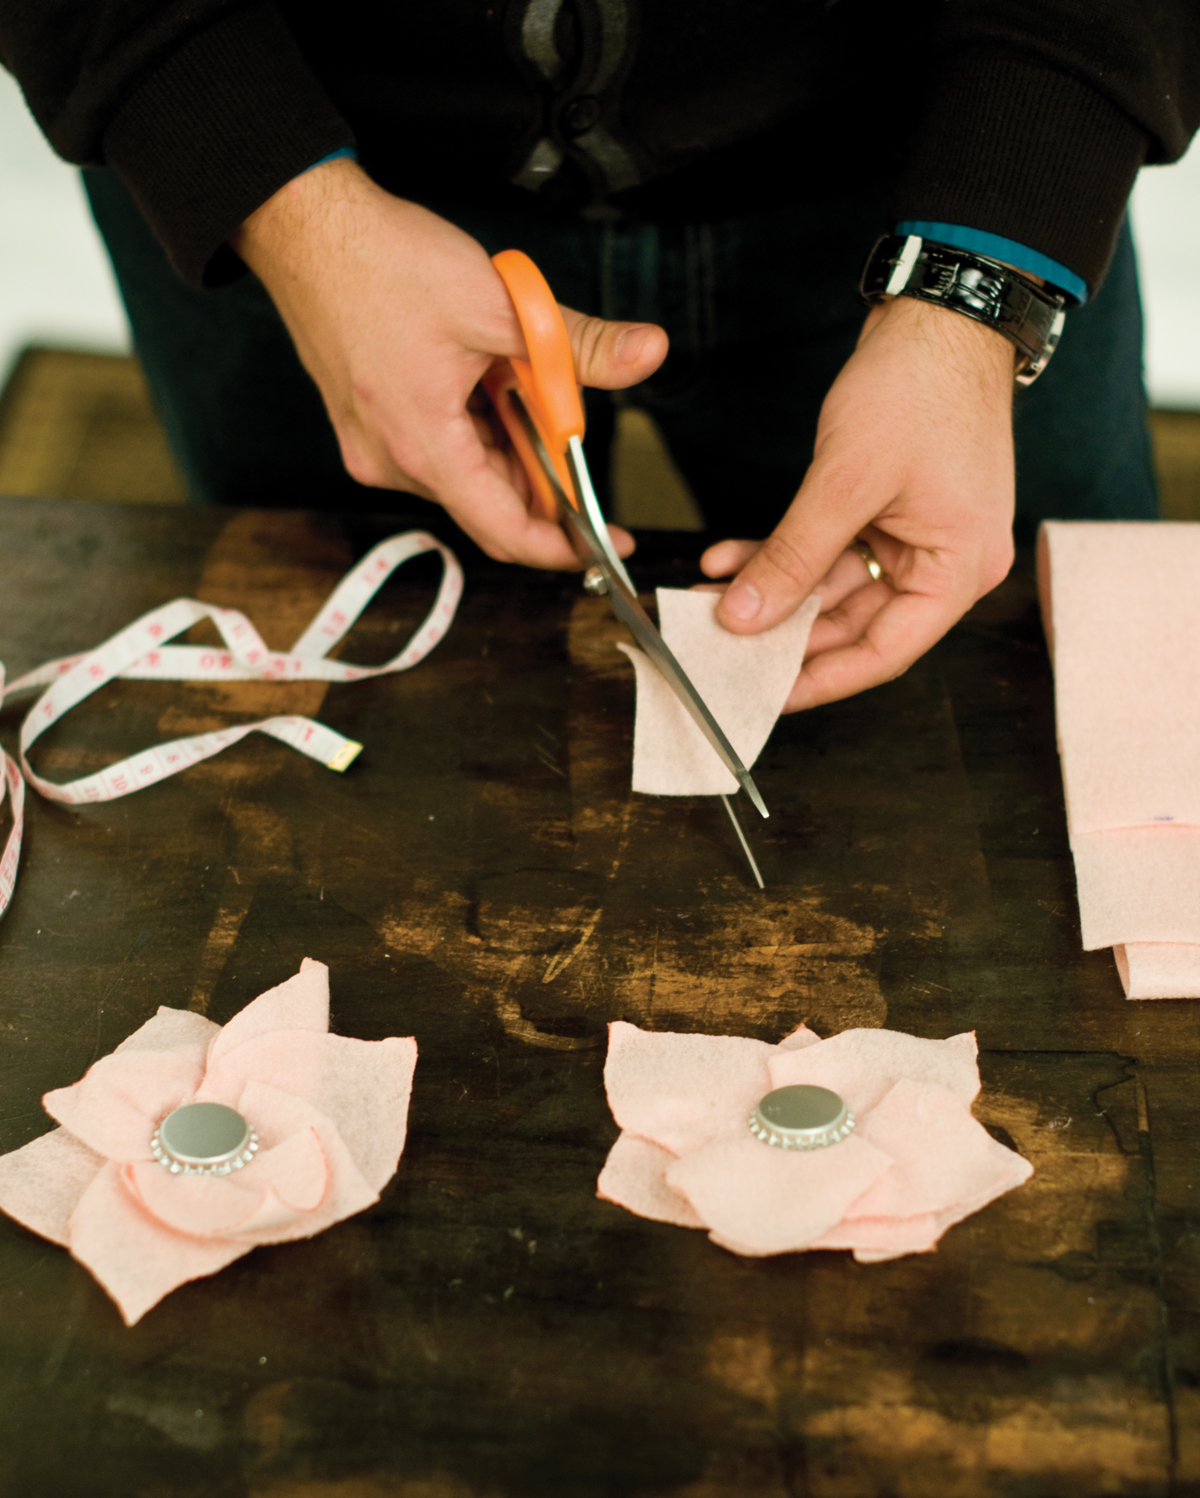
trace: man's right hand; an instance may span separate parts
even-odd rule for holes
[[[529,513],[527,484],[516,460],[496,445],[492,424],[474,409],[477,384],[495,361],[527,352],[508,292],[482,246],[441,217],[381,190],[353,161],[324,163],[287,184],[245,221],[230,242],[267,288],[323,398],[349,474],[363,484],[414,493],[440,502],[484,551],[498,559],[555,569],[580,565],[560,526]],[[581,384],[622,390],[655,372],[667,353],[667,334],[654,325],[608,322],[562,307]],[[614,527],[613,538],[622,556],[633,550],[632,538]]]

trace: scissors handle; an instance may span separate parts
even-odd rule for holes
[[[529,359],[514,358],[493,370],[483,382],[529,475],[544,515],[549,519],[557,516],[557,500],[523,429],[505,394],[516,388],[558,474],[563,492],[573,507],[576,503],[566,455],[572,437],[582,438],[585,428],[584,410],[579,391],[569,337],[554,294],[536,264],[520,250],[505,250],[494,256],[492,262],[509,292],[524,336]]]

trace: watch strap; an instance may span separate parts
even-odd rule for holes
[[[903,295],[955,310],[1003,334],[1017,349],[1015,380],[1022,385],[1030,385],[1047,365],[1057,345],[1065,317],[1065,298],[1035,284],[1023,274],[989,257],[917,237],[890,235],[879,238],[868,259],[859,286],[864,301],[874,303],[889,295]]]

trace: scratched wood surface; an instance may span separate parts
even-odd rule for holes
[[[1199,1004],[1125,1002],[1109,953],[1082,954],[1053,733],[1051,682],[1029,577],[1016,574],[903,679],[873,694],[781,723],[755,774],[774,815],[752,830],[768,890],[750,888],[718,807],[630,795],[631,678],[604,607],[568,579],[499,568],[463,548],[469,583],[456,628],[414,672],[344,687],[115,683],[66,718],[36,751],[42,771],[63,780],[154,741],[285,709],[315,714],[367,745],[344,778],[257,736],[145,795],[72,811],[34,799],[18,897],[0,930],[0,1149],[14,1149],[47,1129],[40,1094],[72,1081],[164,1002],[224,1020],[311,955],[331,965],[335,1029],[360,1038],[415,1034],[421,1047],[406,1153],[379,1206],[307,1243],[255,1251],[216,1277],[180,1289],[132,1330],[68,1255],[0,1217],[0,1490],[6,1498],[750,1498],[1023,1498],[1200,1493]],[[864,1268],[834,1253],[748,1261],[594,1199],[594,1180],[615,1134],[601,1090],[606,1022],[620,1017],[648,1026],[779,1038],[803,1019],[824,1035],[859,1024],[940,1036],[975,1028],[982,1048],[980,1117],[1037,1166],[1032,1183],[950,1231],[937,1254]],[[0,501],[0,654],[11,672],[96,642],[151,605],[182,593],[246,609],[273,646],[288,646],[350,561],[400,522]],[[433,563],[404,568],[352,636],[344,657],[375,662],[393,653],[431,599]],[[636,570],[642,583],[691,581],[694,537],[646,541]],[[0,726],[11,749],[20,717],[10,709]]]

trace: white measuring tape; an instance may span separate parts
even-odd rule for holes
[[[90,652],[48,662],[5,686],[4,668],[0,662],[0,704],[15,693],[46,686],[21,725],[19,765],[0,748],[0,808],[7,790],[14,820],[0,862],[0,917],[12,899],[20,853],[24,815],[24,779],[49,800],[70,804],[113,800],[158,782],[232,745],[253,731],[265,732],[340,773],[351,764],[363,745],[310,718],[277,716],[219,731],[177,739],[137,753],[94,774],[61,785],[50,781],[31,770],[27,753],[40,735],[72,708],[112,679],[211,681],[302,681],[352,682],[404,670],[420,662],[448,631],[462,594],[463,576],[455,554],[427,533],[413,532],[388,538],[370,551],[343,579],[289,652],[272,652],[243,613],[181,597],[149,612]],[[443,576],[431,611],[401,652],[383,665],[365,668],[325,657],[346,634],[386,579],[405,561],[432,550],[442,556]],[[213,622],[227,648],[167,644],[177,635],[205,618]]]

